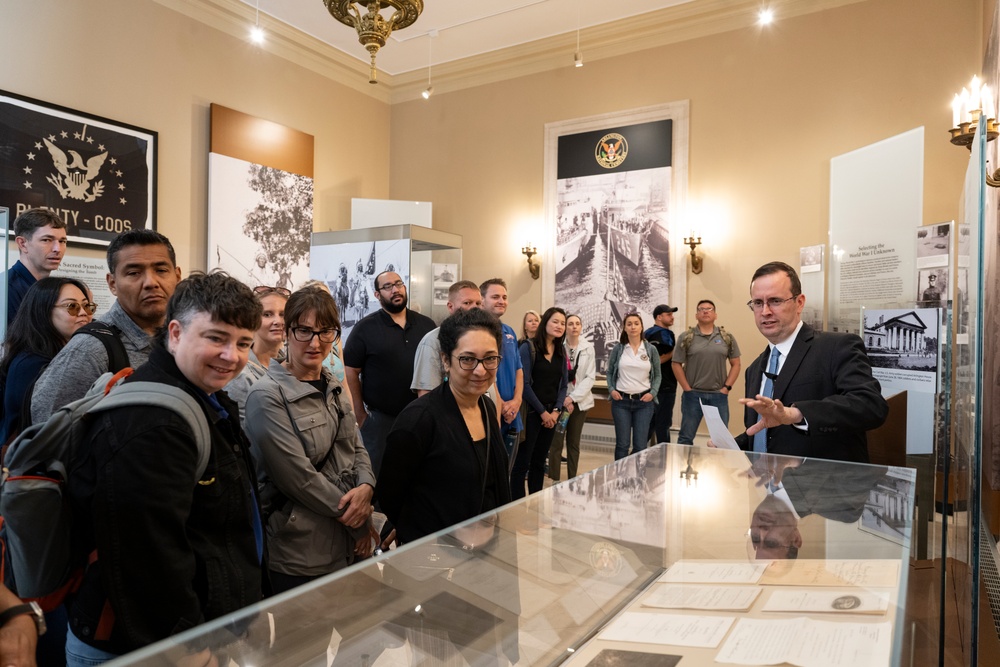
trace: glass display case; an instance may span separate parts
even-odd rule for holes
[[[366,315],[378,310],[380,306],[373,296],[373,280],[380,273],[387,270],[397,272],[407,286],[409,302],[408,307],[429,316],[439,323],[448,315],[446,304],[449,285],[462,278],[462,236],[421,226],[407,224],[313,233],[310,251],[310,277],[327,282],[338,304],[345,341],[356,322]]]
[[[113,665],[207,664],[212,653],[220,665],[675,665],[764,664],[831,665],[909,665],[910,631],[905,616],[915,477],[912,469],[851,464],[676,445],[654,447],[324,578],[118,659]]]

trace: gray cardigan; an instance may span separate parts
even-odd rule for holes
[[[265,376],[253,384],[247,397],[245,427],[258,468],[262,499],[277,491],[289,500],[270,515],[266,526],[271,570],[289,575],[314,576],[329,573],[352,563],[355,540],[368,534],[368,526],[353,531],[336,520],[344,513],[336,507],[346,491],[366,483],[375,488],[375,479],[367,452],[362,442],[349,401],[340,398],[341,385],[326,369],[322,371],[328,383],[325,396],[309,384],[298,380],[277,361],[272,359]]]

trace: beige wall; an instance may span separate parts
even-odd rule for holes
[[[319,231],[350,227],[350,197],[388,198],[389,106],[186,17],[149,0],[88,0],[79,3],[62,0],[1,0],[0,17],[0,89],[150,129],[159,132],[158,229],[173,240],[183,270],[205,267],[209,104],[214,102],[315,135],[315,228]],[[353,119],[350,129],[338,124],[343,117]]]
[[[435,227],[464,235],[465,276],[477,281],[498,274],[511,283],[511,324],[527,309],[552,305],[541,289],[542,281],[531,280],[519,250],[524,220],[543,223],[543,124],[684,99],[691,100],[689,194],[692,203],[712,202],[728,211],[728,221],[718,230],[705,232],[705,272],[688,278],[688,306],[699,298],[713,298],[719,306],[719,321],[738,337],[747,363],[764,347],[745,306],[748,278],[758,265],[776,258],[798,265],[798,247],[827,241],[830,158],[921,125],[926,127],[924,223],[955,219],[968,153],[947,142],[951,94],[980,68],[982,3],[977,0],[873,0],[779,22],[765,30],[749,28],[572,68],[569,53],[565,69],[397,105],[392,108],[391,197],[434,201]],[[534,233],[537,243],[549,242],[541,232]]]

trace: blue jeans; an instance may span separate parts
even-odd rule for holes
[[[117,655],[92,647],[79,639],[68,629],[66,643],[66,661],[67,667],[94,667],[105,663],[117,657]]]
[[[728,395],[717,392],[701,392],[692,390],[692,391],[682,393],[681,408],[681,422],[678,439],[678,444],[693,444],[693,440],[702,421],[703,415],[699,402],[717,407],[724,424],[728,425],[729,415]]]
[[[654,401],[644,402],[637,398],[624,398],[618,401],[612,400],[611,409],[616,434],[615,460],[621,459],[629,455],[629,446],[631,441],[632,453],[644,450],[648,440],[650,425],[654,414],[655,406]]]

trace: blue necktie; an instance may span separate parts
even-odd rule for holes
[[[768,398],[773,397],[773,377],[777,375],[778,364],[780,352],[776,346],[772,348],[767,374],[766,372],[762,395]],[[767,448],[767,429],[765,428],[754,435],[754,452],[765,453]],[[758,422],[763,418],[759,415]]]

